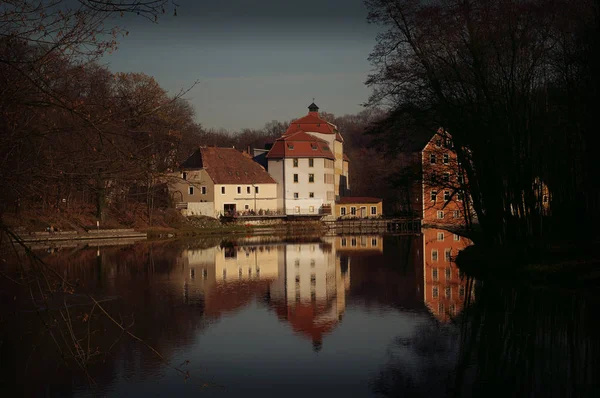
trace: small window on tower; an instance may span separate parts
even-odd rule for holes
[[[291,144],[287,144],[287,146],[289,150],[293,150],[294,149],[294,145],[290,143]]]

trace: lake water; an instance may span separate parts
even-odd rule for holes
[[[78,284],[74,292],[57,293],[46,301],[22,278],[19,285],[3,280],[0,359],[2,389],[18,395],[51,396],[185,396],[234,397],[249,395],[298,397],[445,396],[475,396],[503,394],[513,396],[596,396],[600,330],[594,321],[599,303],[595,292],[578,292],[535,288],[470,280],[460,274],[453,261],[458,251],[471,244],[468,240],[443,230],[428,229],[422,235],[402,236],[366,235],[294,238],[254,237],[189,241],[148,242],[108,247],[71,247],[36,252],[56,275]],[[91,292],[113,318],[162,355],[162,359],[147,346],[124,334],[80,292]],[[71,360],[62,360],[59,349],[66,354],[91,353],[84,363],[89,377]],[[27,275],[32,266],[25,266],[20,273],[8,261],[3,274],[14,277]],[[60,292],[63,286],[50,285]]]

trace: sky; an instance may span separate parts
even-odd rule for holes
[[[231,130],[246,128],[259,128],[271,120],[288,120],[305,115],[313,97],[320,110],[340,115],[359,112],[372,90],[364,85],[371,68],[367,58],[375,43],[378,28],[366,22],[367,11],[361,0],[309,0],[297,1],[275,0],[178,0],[177,16],[173,16],[173,8],[168,8],[157,24],[133,15],[124,17],[120,22],[130,33],[120,40],[119,49],[101,60],[114,72],[142,72],[152,76],[172,95],[197,83],[185,96],[195,108],[197,122],[208,128],[225,128]]]

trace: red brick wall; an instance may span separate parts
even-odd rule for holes
[[[422,153],[423,187],[423,224],[452,225],[464,225],[465,221],[464,214],[464,198],[460,199],[459,165],[455,151],[451,147],[451,141],[448,136],[436,134],[425,147]],[[432,191],[436,193],[435,200],[432,200]]]

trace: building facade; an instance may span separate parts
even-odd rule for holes
[[[335,216],[342,219],[363,218],[378,218],[382,217],[383,200],[379,198],[369,197],[342,197],[336,202],[335,209]]]
[[[349,195],[350,190],[349,181],[349,159],[344,157],[344,141],[342,135],[338,130],[336,126],[322,118],[319,113],[319,109],[316,104],[312,103],[308,106],[309,111],[307,115],[291,122],[290,125],[284,134],[286,136],[299,132],[304,132],[327,142],[330,149],[334,156],[334,165],[333,169],[334,173],[334,200],[339,197]]]
[[[335,199],[334,172],[334,156],[328,143],[324,140],[320,139],[301,131],[282,136],[276,140],[273,146],[267,155],[269,173],[278,184],[277,196],[279,208],[285,209],[285,213],[289,215],[310,215],[329,214]]]
[[[277,183],[264,168],[252,160],[250,156],[233,148],[201,147],[194,152],[180,167],[180,172],[172,177],[170,183],[170,191],[174,202],[188,215],[204,215],[215,217],[222,215],[257,214],[276,213],[278,208]]]

